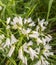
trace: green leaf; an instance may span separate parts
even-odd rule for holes
[[[53,1],[54,0],[50,0],[48,6],[48,8],[47,19],[48,20],[51,8]]]
[[[12,57],[8,59],[11,60],[9,61],[15,65],[17,65],[14,59]]]
[[[52,18],[47,21],[52,21],[52,22],[56,21],[56,17],[54,17]]]
[[[35,4],[32,9],[29,10],[27,16],[28,18],[30,16],[35,9],[37,5],[38,4]]]

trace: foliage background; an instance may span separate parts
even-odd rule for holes
[[[46,27],[48,28],[44,31],[52,35],[53,39],[50,44],[51,46],[52,44],[52,51],[54,52],[54,56],[50,57],[49,56],[49,60],[48,58],[49,62],[51,62],[51,65],[56,65],[56,0],[0,0],[0,6],[4,7],[3,8],[1,12],[0,10],[0,20],[4,20],[2,21],[6,20],[7,17],[9,17],[13,18],[15,16],[22,16],[24,18],[25,17],[26,18],[31,17],[36,23],[37,19],[38,18],[43,19],[44,17],[47,21],[48,19],[49,25]],[[1,55],[2,53],[0,50],[0,65],[21,65],[19,64],[18,64],[18,60],[16,58],[12,57],[10,58],[4,57]],[[1,28],[1,24],[0,22],[0,26]],[[32,65],[31,63],[30,65]]]

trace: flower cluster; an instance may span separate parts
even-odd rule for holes
[[[3,53],[5,49],[6,51],[6,53],[2,55],[6,56],[5,55],[8,57],[11,57],[13,53],[14,55],[15,53],[14,52],[16,49],[14,48],[17,48],[18,52],[18,54],[17,58],[22,61],[23,64],[28,65],[28,63],[27,63],[29,59],[33,61],[36,60],[38,61],[33,65],[49,65],[49,62],[45,59],[49,59],[47,58],[51,55],[53,55],[53,52],[51,52],[51,45],[50,47],[49,43],[52,39],[52,37],[48,34],[44,33],[44,29],[45,30],[48,23],[49,22],[45,21],[45,19],[40,20],[38,17],[38,21],[36,25],[36,22],[32,21],[32,19],[30,18],[26,19],[25,17],[24,19],[19,16],[20,17],[14,17],[13,20],[9,17],[9,19],[8,17],[3,26],[4,31],[5,29],[4,35],[2,32],[0,35],[0,50],[3,50]]]

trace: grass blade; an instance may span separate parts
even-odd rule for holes
[[[51,8],[53,1],[54,0],[50,0],[48,6],[47,18],[47,20],[48,20]]]

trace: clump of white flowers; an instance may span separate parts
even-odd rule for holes
[[[4,51],[5,50],[7,49],[8,50],[4,52],[6,52],[6,56],[9,57],[10,57],[14,54],[16,54],[13,52],[17,50],[15,49],[16,47],[18,51],[18,55],[17,58],[21,61],[23,61],[21,62],[25,65],[28,65],[28,63],[27,63],[29,59],[33,61],[36,59],[38,61],[33,65],[49,65],[50,63],[45,59],[49,59],[47,58],[51,55],[53,55],[53,52],[51,52],[51,47],[49,43],[52,39],[51,35],[44,33],[44,29],[45,30],[48,23],[49,22],[45,21],[45,19],[40,20],[38,17],[37,26],[36,23],[34,21],[33,22],[31,18],[26,19],[25,17],[23,20],[23,18],[19,16],[20,17],[15,17],[14,16],[13,21],[10,17],[8,18],[7,19],[4,24],[5,24],[5,28],[4,28],[6,32],[3,33],[5,34],[1,33],[0,36],[0,49]],[[5,54],[4,55],[5,57]]]

